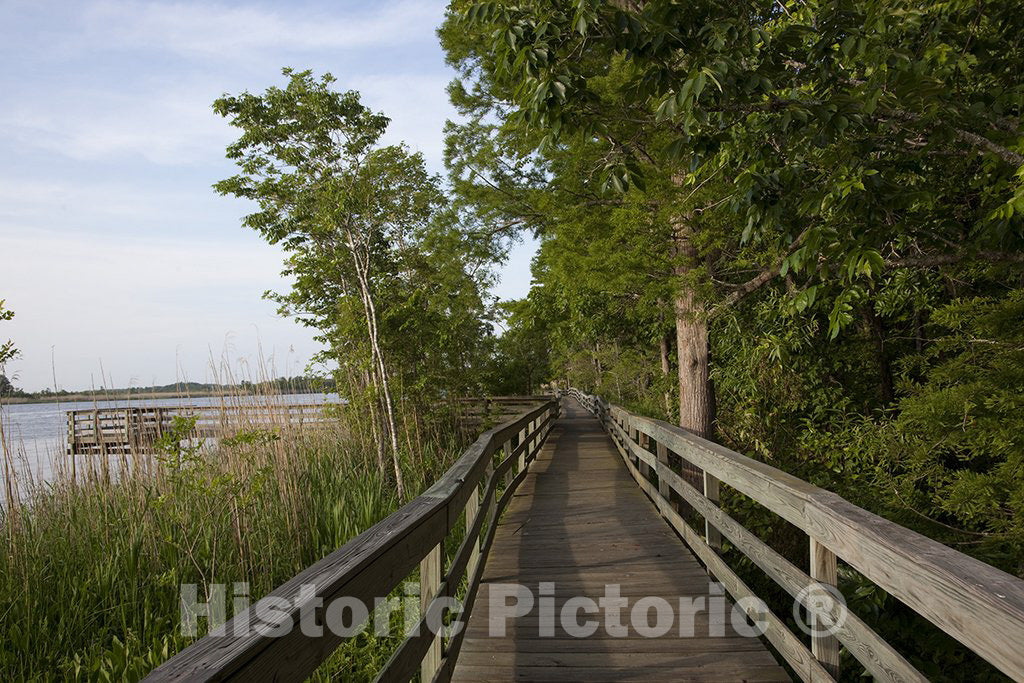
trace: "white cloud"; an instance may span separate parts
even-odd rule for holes
[[[101,36],[112,45],[168,50],[179,54],[241,59],[256,51],[271,49],[282,49],[307,51],[396,45],[424,36],[423,26],[434,26],[445,3],[437,1],[410,0],[384,5],[369,3],[360,11],[337,11],[336,6],[330,14],[290,6],[278,11],[265,8],[174,2],[137,3],[110,0],[91,5],[84,14],[90,36]]]
[[[131,156],[155,163],[167,165],[182,164],[220,158],[232,135],[228,124],[211,111],[211,103],[220,93],[199,83],[173,85],[154,83],[144,91],[88,90],[73,88],[50,94],[47,98],[26,102],[10,102],[0,109],[0,124],[7,132],[8,137],[23,145],[45,149],[78,160],[95,160]]]
[[[229,201],[215,196],[212,190],[201,187],[193,189],[171,189],[143,178],[103,181],[86,179],[60,180],[44,180],[0,174],[0,236],[7,226],[17,225],[24,229],[61,227],[72,230],[105,228],[113,232],[120,232],[144,224],[195,221],[211,213],[231,219],[244,208],[238,201],[229,207]]]
[[[323,13],[297,7],[279,11],[265,8],[174,2],[141,3],[105,0],[81,6],[80,14],[67,17],[72,23],[54,37],[62,54],[58,61],[38,43],[26,46],[18,58],[30,64],[65,65],[58,70],[65,83],[35,83],[22,79],[19,94],[0,100],[0,124],[8,141],[24,147],[41,149],[81,161],[136,158],[161,165],[194,164],[222,159],[224,146],[235,136],[226,122],[211,111],[212,102],[224,92],[262,87],[280,81],[279,67],[290,62],[324,64],[342,68],[340,88],[354,87],[378,93],[398,126],[401,114],[428,112],[427,127],[403,126],[403,135],[419,147],[428,147],[440,157],[440,131],[443,118],[434,113],[448,110],[444,87],[448,79],[416,74],[424,64],[388,64],[388,48],[418,41],[433,45],[433,29],[441,19],[444,2],[412,0]],[[116,56],[117,66],[90,70],[89,65],[108,56]],[[196,61],[160,58],[161,51],[180,57],[196,57]],[[351,51],[353,61],[338,58],[338,50]],[[370,77],[367,70],[386,73]]]
[[[155,82],[133,92],[72,89],[48,96],[46,100],[0,104],[0,124],[9,140],[81,161],[135,159],[166,166],[220,163],[225,147],[236,135],[226,121],[212,111],[212,102],[223,93],[203,77],[193,81],[182,75],[183,83]],[[455,115],[446,95],[447,75],[379,73],[340,78],[335,87],[340,90],[358,89],[365,104],[393,119],[386,138],[393,142],[404,141],[440,166],[443,150],[442,130],[445,120]],[[281,76],[269,73],[265,84],[281,83]]]
[[[19,282],[32,283],[26,288],[36,301],[57,294],[45,280],[35,280],[49,263],[59,263],[62,277],[77,284],[76,291],[85,295],[99,297],[124,289],[129,282],[133,291],[160,292],[169,289],[201,289],[221,287],[257,287],[278,283],[283,255],[277,248],[265,244],[255,236],[244,242],[203,241],[175,239],[170,235],[163,239],[126,238],[122,235],[46,233],[38,229],[22,236],[11,230],[6,234],[0,233],[0,243],[3,247],[5,280],[14,283],[15,292],[21,289]]]

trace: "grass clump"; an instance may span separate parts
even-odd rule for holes
[[[302,428],[262,427],[243,430],[207,449],[184,437],[192,427],[187,419],[178,419],[173,433],[160,442],[161,456],[131,463],[116,476],[109,476],[109,468],[92,465],[87,473],[32,485],[27,496],[0,509],[4,551],[0,558],[0,678],[7,680],[135,680],[186,646],[191,639],[179,634],[179,586],[197,583],[200,600],[208,599],[211,585],[248,582],[252,602],[397,509],[403,502],[396,493],[392,474],[379,468],[377,451],[353,416]],[[404,451],[401,463],[409,492],[419,492],[460,453],[456,431],[439,426],[417,442],[417,451]],[[398,640],[366,633],[347,642],[317,676],[341,672],[346,680],[370,680]],[[231,617],[231,595],[226,604]]]

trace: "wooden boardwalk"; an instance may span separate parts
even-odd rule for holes
[[[376,604],[419,575],[421,617],[378,671],[378,681],[716,681],[787,681],[787,671],[804,683],[833,683],[841,673],[840,645],[855,661],[853,672],[891,683],[927,683],[928,677],[844,605],[835,591],[840,560],[1010,677],[1024,682],[1024,581],[857,507],[833,493],[667,423],[637,414],[575,388],[565,398],[525,397],[533,407],[482,432],[445,474],[415,499],[281,585],[227,625],[223,633],[211,632],[156,668],[145,679],[151,683],[181,681],[269,680],[298,683],[307,679],[351,636],[333,631],[307,632],[305,620],[314,600],[323,602],[312,614],[328,614],[336,605]],[[719,482],[785,520],[809,540],[809,565],[798,568],[718,506]],[[781,615],[764,610],[757,595],[716,550],[722,537],[809,611],[813,625],[826,625],[808,640]],[[765,629],[763,640],[756,637],[715,585],[750,610]],[[271,598],[289,608],[268,623],[259,606]],[[682,500],[704,519],[699,529],[675,510]],[[458,627],[444,638],[435,631],[442,622]],[[462,609],[451,611],[453,595],[465,595]],[[281,625],[288,627],[282,638],[271,633]],[[705,567],[722,583],[712,585]]]
[[[479,683],[483,681],[791,681],[759,638],[744,637],[732,630],[730,601],[723,608],[695,613],[692,636],[680,637],[679,597],[709,599],[710,579],[705,571],[637,486],[600,424],[574,400],[564,399],[564,411],[499,524],[452,680]],[[541,635],[537,604],[526,616],[504,620],[505,636],[489,635],[489,592],[496,584],[521,584],[539,599],[542,583],[553,582],[554,633]],[[577,615],[577,624],[596,619],[599,628],[589,637],[573,637],[562,628],[560,613],[567,599],[579,595],[599,601],[609,584],[617,584],[628,605],[621,609],[620,621],[627,630],[624,635],[611,636],[605,626],[605,611]],[[647,637],[629,625],[633,603],[644,597],[661,597],[673,607],[673,625],[666,635]],[[657,623],[653,608],[648,617],[649,626]]]

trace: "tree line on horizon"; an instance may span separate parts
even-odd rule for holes
[[[120,388],[104,388],[80,390],[53,389],[47,388],[34,392],[26,391],[14,385],[14,380],[0,372],[0,398],[46,399],[71,396],[102,398],[109,395],[126,396],[144,394],[230,394],[234,393],[277,394],[333,392],[335,384],[332,377],[307,376],[281,377],[269,380],[256,381],[244,380],[231,384],[191,382],[179,382],[163,385],[139,386]]]

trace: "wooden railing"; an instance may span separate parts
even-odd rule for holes
[[[486,396],[455,398],[456,410],[459,422],[463,430],[472,434],[478,433],[482,429],[500,424],[539,404],[550,400],[550,395],[537,395],[533,396]]]
[[[285,636],[271,637],[247,626],[258,622],[259,603],[231,620],[223,629],[224,635],[207,635],[153,671],[145,681],[197,680],[255,680],[304,681],[345,639],[324,627],[321,637],[306,636],[298,625],[303,606],[322,599],[321,616],[336,599],[354,599],[373,606],[376,598],[386,598],[419,566],[422,617],[415,631],[400,644],[378,676],[377,681],[408,681],[419,672],[421,681],[449,681],[479,584],[487,552],[493,539],[498,519],[545,440],[559,409],[557,401],[547,397],[540,405],[482,434],[438,481],[423,494],[331,554],[283,584],[264,599],[279,599],[292,606],[287,613],[292,625]],[[465,578],[467,583],[459,612],[450,617],[463,626],[449,640],[435,635],[426,624],[440,622],[451,597],[456,597]],[[445,540],[462,529],[465,533],[457,551],[445,562]]]
[[[615,442],[633,477],[711,573],[736,600],[757,597],[716,552],[722,535],[788,593],[805,601],[818,584],[837,585],[837,557],[1015,680],[1024,681],[1024,581],[851,504],[839,496],[662,421],[640,416],[574,388],[569,393],[599,418]],[[926,681],[926,677],[850,611],[833,635],[813,637],[810,651],[776,614],[749,615],[767,620],[766,637],[803,681],[833,681],[839,666],[840,643],[879,681]],[[792,564],[717,506],[720,483],[748,497],[807,533],[810,545],[810,565],[806,571]],[[670,453],[702,470],[702,486],[698,489],[684,479],[670,463]],[[694,529],[677,510],[676,496],[697,511],[706,520],[703,534]],[[835,622],[844,606],[837,600],[827,600],[822,604]]]

